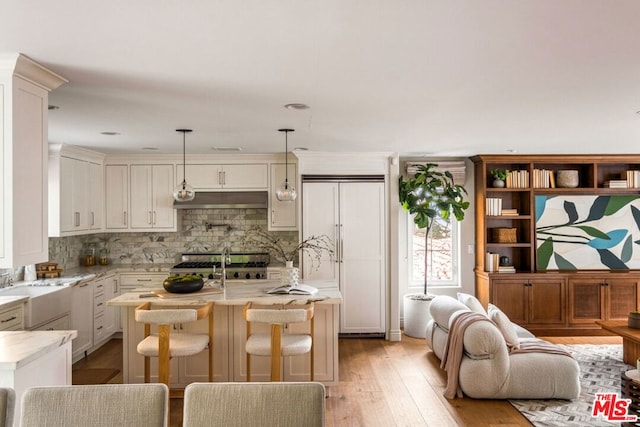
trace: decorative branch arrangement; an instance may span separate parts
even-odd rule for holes
[[[311,271],[315,271],[319,268],[322,255],[326,253],[333,256],[334,250],[334,243],[328,236],[324,235],[317,236],[313,235],[294,246],[295,243],[282,240],[281,238],[258,227],[255,227],[248,230],[243,241],[243,245],[266,251],[274,258],[284,263],[294,260],[297,254],[301,251],[308,251],[311,262]]]

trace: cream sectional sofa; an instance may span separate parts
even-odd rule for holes
[[[537,352],[511,353],[510,348],[525,342],[545,342],[536,338],[526,330],[511,323],[499,309],[492,307],[495,311],[491,314],[498,314],[497,323],[484,321],[473,323],[464,331],[463,344],[463,352],[459,373],[459,386],[466,396],[474,398],[489,399],[577,399],[580,393],[579,366],[575,359],[559,354]],[[465,303],[448,296],[438,296],[431,302],[430,309],[432,318],[427,325],[425,341],[439,359],[443,358],[452,319],[464,311],[474,311],[489,316],[477,299],[467,294],[459,294],[458,298]],[[512,343],[508,347],[507,340]]]

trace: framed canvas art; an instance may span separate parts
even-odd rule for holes
[[[587,196],[583,195],[536,195],[535,199],[536,233],[536,262],[538,271],[555,270],[615,270],[640,269],[640,195]]]

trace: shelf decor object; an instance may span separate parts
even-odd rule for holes
[[[561,188],[574,188],[578,187],[579,183],[579,170],[558,170],[556,180],[557,186]]]
[[[186,134],[193,131],[190,129],[176,129],[177,132],[182,132],[183,136],[183,179],[182,183],[177,186],[174,190],[173,195],[174,199],[179,202],[183,202],[192,201],[195,197],[195,193],[192,187],[186,183],[186,150],[185,146],[186,140]]]

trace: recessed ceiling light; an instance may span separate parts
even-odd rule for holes
[[[242,148],[240,147],[212,147],[211,149],[215,151],[237,152],[243,151],[242,150]]]
[[[308,151],[308,148],[304,147],[296,147],[292,150],[297,151]]]
[[[515,153],[518,151],[515,149],[507,149],[506,151],[509,153]]]
[[[154,151],[159,149],[156,147],[143,147],[142,150],[145,150]]]
[[[52,105],[48,105],[48,110],[56,110],[61,108],[58,106]]]
[[[310,108],[311,107],[303,103],[290,103],[283,106],[287,109],[300,110],[305,110]]]
[[[113,136],[120,135],[120,133],[119,132],[111,131],[102,131],[104,132],[100,132],[100,134],[108,136]]]

